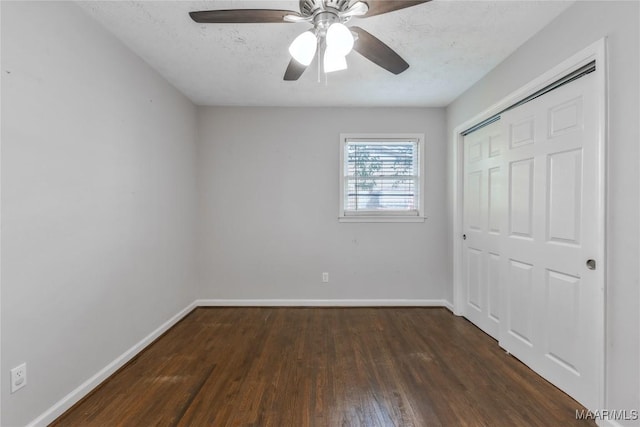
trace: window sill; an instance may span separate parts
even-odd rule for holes
[[[382,216],[378,215],[374,216],[355,215],[353,216],[339,216],[338,218],[339,222],[348,223],[387,223],[391,222],[402,223],[416,223],[425,222],[426,217],[422,216]]]

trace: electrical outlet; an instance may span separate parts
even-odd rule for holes
[[[11,370],[11,394],[17,391],[23,387],[27,384],[27,376],[26,363],[24,363],[12,369]]]
[[[324,283],[328,283],[329,281],[329,273],[327,272],[323,272],[322,275],[322,282]]]

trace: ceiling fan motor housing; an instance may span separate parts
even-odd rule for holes
[[[347,9],[350,3],[350,0],[300,0],[300,11],[303,16],[312,16],[320,10],[325,11],[328,9],[334,9],[338,11],[343,11]]]

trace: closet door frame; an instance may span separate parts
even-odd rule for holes
[[[453,313],[460,316],[464,314],[463,233],[464,144],[463,132],[491,117],[530,95],[595,60],[596,66],[594,73],[596,80],[596,87],[598,147],[600,161],[597,178],[598,186],[597,191],[599,202],[598,223],[598,251],[597,256],[600,261],[599,271],[601,287],[597,309],[598,327],[594,334],[594,339],[591,343],[599,358],[598,387],[598,407],[586,409],[594,410],[605,406],[605,303],[607,264],[605,245],[606,211],[606,174],[607,112],[607,82],[606,37],[592,44],[505,97],[498,102],[469,120],[456,126],[452,135],[453,151],[452,177],[453,195],[453,234],[452,239],[453,255]]]

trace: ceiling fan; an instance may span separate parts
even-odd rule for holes
[[[392,49],[380,40],[365,30],[357,26],[346,27],[345,24],[353,17],[365,18],[379,15],[428,2],[429,0],[299,0],[300,12],[271,9],[243,9],[200,11],[188,13],[196,23],[304,23],[313,25],[313,28],[300,34],[290,45],[289,50],[292,58],[284,74],[284,81],[297,81],[316,56],[323,55],[323,68],[325,73],[347,69],[346,55],[353,49],[377,65],[395,74],[400,74],[408,68],[409,64]]]

